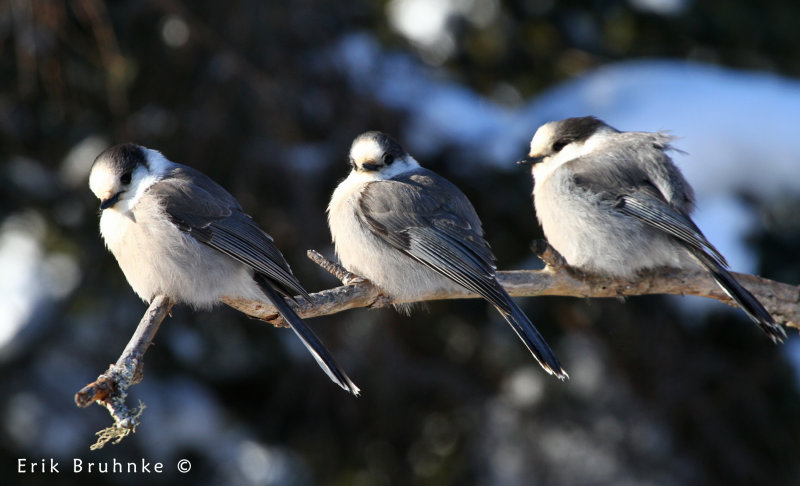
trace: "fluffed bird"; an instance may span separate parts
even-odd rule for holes
[[[663,133],[637,132],[622,132],[594,117],[586,116],[545,123],[536,131],[531,141],[528,157],[518,163],[531,164],[534,182],[533,197],[537,216],[549,244],[562,255],[570,266],[592,273],[598,273],[631,279],[639,270],[660,267],[706,270],[748,316],[776,342],[782,341],[786,334],[760,302],[729,273],[727,261],[706,238],[690,216],[694,208],[694,191],[668,154],[673,137]]]
[[[168,160],[158,151],[129,143],[111,147],[100,154],[93,163],[89,179],[90,190],[101,200],[100,231],[106,245],[115,257],[133,290],[147,303],[159,294],[198,309],[207,309],[218,303],[222,297],[261,300],[265,297],[271,302],[329,377],[342,388],[357,396],[360,390],[339,367],[319,339],[287,303],[298,295],[310,301],[310,296],[293,274],[288,264],[270,236],[260,228],[225,189],[197,170]]]
[[[352,144],[349,156],[351,172],[335,189],[328,207],[328,220],[337,256],[346,269],[369,280],[391,298],[412,301],[427,293],[462,288],[476,293],[492,304],[510,325],[539,363],[546,371],[562,379],[568,377],[556,356],[532,323],[496,279],[495,259],[484,237],[481,222],[467,197],[454,185],[435,173],[424,168],[393,139],[384,133],[372,131],[358,136]]]

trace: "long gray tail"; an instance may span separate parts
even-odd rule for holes
[[[503,288],[503,292],[505,299],[505,308],[495,305],[497,309],[519,337],[544,370],[562,380],[570,377],[563,369],[558,359],[547,343],[529,319]]]
[[[270,301],[313,356],[319,365],[334,383],[355,396],[359,396],[360,390],[352,381],[339,367],[324,345],[315,334],[294,311],[277,291],[271,285],[265,276],[257,274],[253,277],[261,289]]]
[[[773,318],[756,297],[741,285],[721,264],[701,250],[689,247],[689,249],[697,260],[711,273],[714,279],[720,286],[739,306],[747,315],[753,321],[761,327],[775,343],[781,343],[786,337],[785,331]]]

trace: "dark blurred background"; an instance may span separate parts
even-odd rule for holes
[[[301,281],[312,292],[339,284],[304,256],[309,248],[333,255],[324,212],[333,187],[346,175],[348,143],[363,130],[380,129],[396,135],[422,163],[452,180],[473,200],[502,268],[538,268],[527,244],[541,235],[531,205],[528,172],[490,165],[481,154],[407,128],[413,111],[392,100],[414,92],[410,72],[421,72],[451,93],[472,93],[483,105],[513,112],[544,91],[606,64],[655,58],[700,62],[794,78],[800,74],[799,7],[793,2],[724,2],[709,0],[459,0],[329,1],[10,0],[0,3],[0,439],[0,484],[73,484],[410,485],[611,485],[800,484],[800,421],[795,332],[785,347],[775,347],[741,314],[721,305],[680,306],[677,298],[653,296],[619,301],[532,297],[519,301],[560,356],[572,378],[564,384],[545,376],[504,322],[482,301],[434,302],[407,318],[388,310],[357,310],[309,321],[364,393],[356,400],[330,382],[288,330],[276,329],[226,308],[197,313],[179,306],[163,326],[147,356],[144,382],[132,389],[129,403],[146,402],[142,427],[120,444],[89,452],[96,431],[112,423],[102,408],[76,409],[71,396],[117,359],[146,307],[134,294],[98,234],[98,208],[85,180],[92,160],[106,146],[130,140],[162,151],[170,159],[199,168],[226,187],[275,239]],[[800,279],[798,194],[767,200],[745,192],[735,197],[763,218],[747,239],[759,274],[794,284]],[[164,462],[163,474],[72,474],[72,460]],[[59,460],[60,475],[18,474],[19,458]],[[464,123],[456,104],[439,110],[444,125]],[[189,474],[178,474],[174,464],[183,457],[193,462]],[[374,79],[398,81],[382,93]],[[524,155],[527,140],[523,137],[513,151]],[[528,138],[537,127],[516,127]],[[388,66],[374,59],[401,60]]]

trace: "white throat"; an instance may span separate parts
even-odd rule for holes
[[[147,190],[149,188],[164,177],[169,170],[174,164],[164,157],[160,152],[150,149],[145,149],[147,156],[148,167],[142,166],[137,167],[133,173],[129,189],[114,207],[106,210],[115,210],[126,214],[130,213]]]
[[[354,178],[361,182],[366,182],[391,179],[399,175],[419,168],[420,164],[410,155],[406,155],[404,158],[396,160],[390,165],[383,167],[377,171],[363,171],[353,170],[348,178]]]
[[[591,153],[596,150],[601,143],[606,139],[607,134],[601,131],[591,136],[583,142],[574,142],[567,145],[558,152],[545,158],[542,162],[534,165],[532,169],[535,187],[545,182],[554,171],[566,163]]]
[[[389,166],[384,168],[378,172],[381,179],[390,179],[399,175],[416,169],[420,167],[420,165],[411,155],[406,155],[405,157],[397,160]]]

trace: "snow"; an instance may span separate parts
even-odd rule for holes
[[[636,60],[607,65],[556,86],[515,108],[505,107],[448,79],[407,55],[383,51],[370,36],[361,34],[348,37],[337,47],[338,57],[353,82],[388,106],[408,114],[408,124],[398,136],[421,161],[427,155],[446,149],[472,154],[474,159],[493,165],[496,170],[519,170],[512,164],[522,156],[535,129],[547,121],[574,116],[595,115],[621,130],[652,131],[665,130],[678,137],[674,145],[686,154],[674,152],[673,156],[696,191],[698,202],[696,222],[737,271],[754,272],[754,256],[744,243],[744,237],[759,225],[758,214],[743,205],[737,194],[743,191],[766,200],[778,195],[800,193],[800,138],[793,133],[800,124],[800,82],[772,74],[741,71],[691,62],[671,60]]]
[[[455,53],[456,47],[454,28],[454,19],[461,19],[480,28],[486,27],[497,19],[499,12],[499,0],[393,0],[387,4],[387,18],[391,27],[411,42],[418,50],[425,61],[433,65],[439,65]]]

